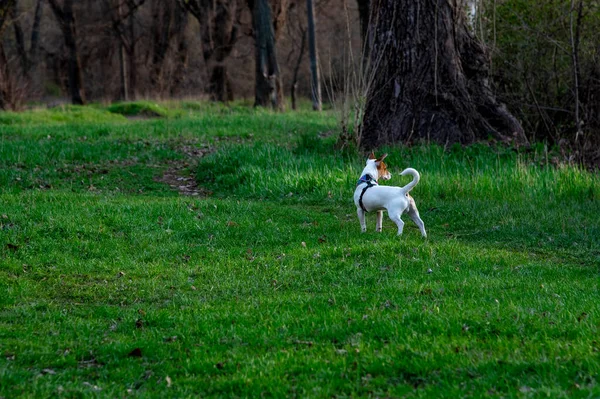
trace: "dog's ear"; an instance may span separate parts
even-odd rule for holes
[[[384,160],[387,156],[388,155],[387,153],[381,156],[381,157],[376,159],[376,163],[378,164]]]
[[[376,158],[376,157],[374,153],[375,152],[371,152],[368,159],[371,160],[377,159]]]

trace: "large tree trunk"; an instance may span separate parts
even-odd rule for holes
[[[74,13],[73,12],[73,0],[65,0],[62,8],[57,2],[57,0],[49,0],[49,3],[59,23],[63,36],[67,50],[68,70],[68,84],[73,104],[85,104],[86,101],[83,83],[82,70],[76,41],[77,37]]]
[[[489,59],[484,49],[470,31],[465,21],[464,4],[459,0],[373,0],[369,35],[372,39],[370,59],[374,81],[369,88],[360,145],[368,149],[384,144],[397,143],[408,143],[420,140],[434,141],[440,143],[471,143],[477,140],[491,138],[524,140],[523,130],[520,124],[495,97],[488,84]]]
[[[276,54],[276,28],[280,28],[282,24],[278,14],[274,19],[268,0],[250,0],[248,3],[252,10],[253,30],[255,42],[255,106],[270,106],[279,110],[284,110],[284,101],[283,88],[281,80],[281,75]]]

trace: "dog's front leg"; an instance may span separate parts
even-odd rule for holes
[[[377,232],[381,232],[382,231],[382,227],[383,211],[377,211],[377,215],[376,230]]]
[[[366,226],[365,213],[362,209],[358,208],[357,209],[357,213],[361,228],[361,232],[366,232]]]

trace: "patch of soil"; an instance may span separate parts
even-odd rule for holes
[[[197,163],[198,159],[215,150],[206,145],[200,145],[195,141],[186,141],[175,146],[175,150],[185,155],[187,159],[176,161],[170,161],[168,164],[169,166],[163,175],[154,180],[167,184],[173,189],[178,191],[181,195],[192,196],[207,196],[212,194],[212,192],[203,188],[198,185],[194,171]]]
[[[155,180],[169,185],[173,189],[178,191],[181,195],[192,196],[207,196],[213,193],[203,188],[198,185],[194,174],[189,171],[189,163],[182,161],[178,162],[171,162],[171,164],[162,176],[155,179]]]

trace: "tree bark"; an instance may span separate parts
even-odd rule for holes
[[[86,103],[81,64],[78,50],[77,41],[77,36],[75,20],[73,9],[73,0],[64,0],[62,7],[58,4],[57,0],[48,0],[53,12],[59,23],[63,36],[67,50],[68,70],[68,82],[69,90],[71,95],[72,103],[82,105]]]
[[[408,143],[423,140],[441,143],[469,143],[491,137],[504,140],[524,140],[523,130],[520,124],[495,97],[489,86],[489,59],[485,50],[469,30],[461,0],[372,0],[370,35],[372,39],[370,63],[373,67],[373,83],[369,88],[360,145],[367,150],[383,144]]]

